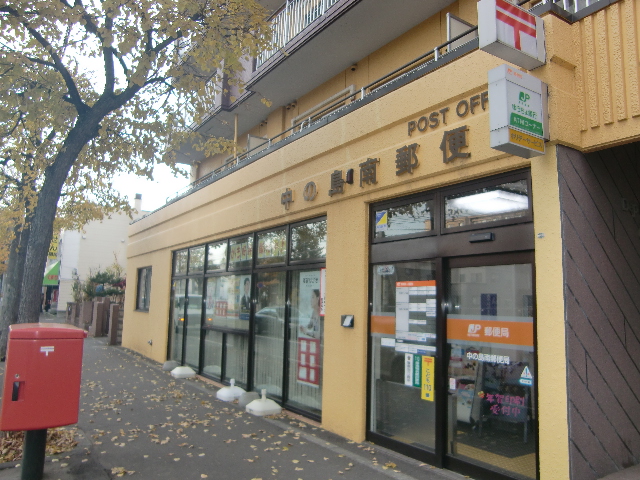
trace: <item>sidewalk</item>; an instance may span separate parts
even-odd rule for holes
[[[467,478],[452,472],[435,468],[366,442],[358,444],[291,417],[263,418],[253,416],[233,405],[215,399],[216,387],[200,379],[175,379],[158,364],[120,347],[107,346],[105,338],[88,338],[85,342],[83,380],[79,421],[79,444],[73,451],[46,458],[44,479],[80,479],[93,480],[117,478],[117,468],[126,470],[125,477],[145,479],[215,479],[252,480],[259,479],[350,480],[383,479],[460,480]],[[14,463],[0,464],[0,480],[20,479],[20,470]]]

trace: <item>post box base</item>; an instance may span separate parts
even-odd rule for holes
[[[23,448],[23,455],[21,476],[21,480],[41,480],[43,476],[45,456],[47,433],[47,429],[31,430],[25,432]]]

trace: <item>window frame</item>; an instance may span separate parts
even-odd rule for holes
[[[151,279],[152,275],[152,266],[145,266],[137,269],[136,290],[136,311],[143,312],[148,312],[150,308]],[[144,277],[144,288],[141,288],[141,281]],[[140,305],[140,301],[144,298],[142,308]],[[143,271],[146,272],[143,278],[141,275]],[[144,297],[141,297],[141,294],[144,294]]]

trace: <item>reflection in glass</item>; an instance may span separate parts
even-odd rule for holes
[[[249,336],[228,333],[225,336],[226,347],[225,370],[225,375],[224,380],[235,379],[235,384],[241,387],[246,387],[247,383],[247,375]]]
[[[375,238],[377,239],[403,235],[419,234],[433,230],[433,200],[428,200],[395,207],[386,208],[375,211]]]
[[[289,373],[287,403],[317,415],[321,415],[322,385],[322,363],[324,323],[324,318],[321,314],[320,269],[306,271],[292,271],[291,292],[290,298],[291,304],[289,351]]]
[[[270,396],[282,398],[282,383],[284,352],[285,297],[286,281],[286,272],[264,272],[257,274],[256,287],[255,340],[254,349],[255,353],[254,360],[254,389],[259,392],[265,388]]]
[[[187,273],[188,250],[184,250],[175,252],[174,257],[174,275],[183,275]]]
[[[198,273],[202,272],[204,270],[204,266],[205,246],[200,246],[198,247],[194,247],[189,249],[189,274]]]
[[[201,325],[202,304],[203,282],[203,278],[191,278],[188,282],[188,299],[187,304],[185,352],[185,363],[190,365],[196,369],[198,368],[199,360],[200,335]]]
[[[258,238],[257,261],[256,260],[257,265],[262,265],[284,263],[286,258],[286,229],[281,229],[276,231],[262,233],[258,234]]]
[[[220,277],[211,277],[206,279],[207,285],[206,294],[204,328],[215,327],[227,329],[249,331],[249,319],[251,299],[250,294],[250,275],[231,275]]]
[[[496,185],[472,191],[451,195],[445,197],[445,220],[446,228],[458,227],[523,217],[529,213],[529,202],[527,181],[523,179],[518,181]]]
[[[294,261],[316,259],[322,259],[326,257],[326,248],[327,226],[326,220],[318,220],[320,221],[311,222],[303,225],[299,225],[291,228],[291,260]]]
[[[434,262],[412,262],[373,266],[373,307],[370,323],[372,350],[371,417],[370,422],[372,431],[431,451],[435,448],[435,401],[423,400],[422,377],[421,371],[424,363],[435,360],[436,340],[436,297],[435,266]],[[436,400],[433,392],[429,398]]]
[[[227,248],[227,241],[215,243],[213,244],[209,244],[207,248],[207,271],[219,270],[223,270],[226,268]]]
[[[477,267],[451,268],[448,278],[450,312],[447,316],[447,331],[450,354],[448,369],[449,381],[449,431],[448,454],[519,479],[536,479],[535,398],[533,391],[535,376],[532,306],[532,269],[530,264]]]
[[[171,347],[171,359],[176,361],[182,364],[183,329],[184,331],[184,313],[186,301],[186,279],[176,280],[175,279],[172,291],[172,307],[171,334],[172,338]]]
[[[204,332],[204,349],[203,368],[202,373],[205,375],[211,376],[217,379],[221,379],[222,363],[222,355],[223,333],[207,329]]]
[[[252,263],[253,253],[253,236],[249,236],[238,239],[229,240],[229,268],[237,270],[250,267]]]

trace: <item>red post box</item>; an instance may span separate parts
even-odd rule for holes
[[[6,362],[2,406],[0,417],[0,430],[7,431],[39,430],[77,423],[78,417],[80,386],[82,363],[83,339],[88,335],[84,330],[64,324],[31,323],[11,325],[9,335]]]

